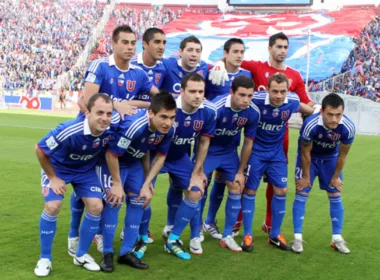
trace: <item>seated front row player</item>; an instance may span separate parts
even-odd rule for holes
[[[313,108],[301,103],[297,95],[293,93],[288,93],[289,81],[285,75],[278,73],[270,77],[268,83],[268,92],[257,92],[253,97],[253,103],[260,109],[260,120],[253,146],[252,153],[245,171],[247,178],[242,200],[242,208],[244,228],[244,237],[242,245],[242,249],[249,252],[253,250],[253,241],[252,228],[255,206],[256,192],[260,184],[260,181],[264,174],[267,174],[269,183],[273,184],[275,193],[272,199],[272,216],[273,220],[272,229],[269,235],[268,242],[271,245],[284,250],[291,250],[280,234],[280,230],[285,213],[286,207],[287,181],[287,162],[282,143],[285,133],[286,125],[292,114],[299,111],[309,115],[313,113]]]
[[[326,190],[330,203],[330,216],[332,224],[332,236],[331,247],[342,253],[348,254],[350,252],[341,234],[343,224],[344,210],[342,202],[341,193],[343,188],[342,173],[343,168],[346,161],[346,157],[354,140],[355,134],[355,125],[347,116],[343,114],[344,108],[344,100],[338,95],[333,93],[326,96],[322,101],[322,107],[320,113],[315,114],[306,119],[300,131],[295,177],[297,190],[293,206],[293,214],[294,236],[292,251],[298,253],[303,253],[302,229],[304,220],[306,203],[314,181],[318,175],[319,181],[319,185],[322,190]]]
[[[42,188],[45,204],[40,220],[40,237],[41,255],[34,272],[39,277],[47,276],[52,269],[52,244],[56,232],[57,218],[61,208],[64,194],[67,190],[67,184],[72,184],[77,199],[82,199],[87,210],[80,231],[80,238],[78,247],[74,257],[74,264],[96,272],[101,268],[87,252],[99,227],[100,216],[103,209],[101,184],[95,171],[95,165],[101,152],[113,132],[109,127],[111,123],[113,104],[109,96],[104,94],[96,93],[90,97],[85,115],[61,124],[51,131],[38,142],[36,149],[36,154],[42,168],[41,176]]]

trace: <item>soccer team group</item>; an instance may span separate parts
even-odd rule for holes
[[[355,127],[351,120],[343,114],[345,102],[336,94],[328,94],[319,106],[309,99],[300,74],[284,64],[288,50],[289,40],[282,32],[271,36],[268,44],[269,62],[243,61],[245,48],[242,39],[230,38],[225,44],[222,59],[211,66],[201,60],[202,45],[198,38],[191,36],[180,42],[178,58],[163,58],[166,41],[165,32],[156,28],[149,28],[143,36],[143,53],[136,56],[136,37],[130,27],[124,25],[116,28],[112,35],[113,56],[91,62],[87,70],[84,94],[79,103],[81,111],[75,119],[60,124],[37,143],[36,152],[41,168],[41,184],[45,205],[39,222],[41,254],[34,272],[38,276],[48,276],[52,269],[52,245],[56,230],[57,219],[68,184],[74,186],[71,201],[71,222],[68,240],[68,254],[73,257],[75,265],[94,271],[112,272],[114,268],[114,241],[121,205],[126,203],[126,213],[121,237],[123,241],[116,262],[147,270],[148,266],[142,259],[153,239],[148,229],[152,211],[150,206],[157,174],[169,173],[169,186],[167,196],[167,221],[162,233],[166,241],[164,250],[183,260],[191,259],[180,237],[189,223],[191,234],[189,250],[191,254],[203,254],[202,243],[205,231],[220,241],[220,245],[234,252],[251,252],[254,246],[252,228],[257,190],[263,177],[267,183],[267,214],[262,229],[268,233],[268,245],[287,251],[303,252],[302,230],[306,203],[314,180],[318,175],[320,188],[326,190],[330,203],[332,234],[331,247],[342,253],[350,253],[341,234],[344,211],[341,196],[343,185],[341,173],[355,135]],[[280,232],[286,209],[286,198],[288,182],[287,158],[288,142],[288,121],[294,112],[301,112],[306,117],[300,132],[295,174],[296,192],[293,206],[294,239],[291,247]],[[216,216],[223,199],[226,185],[228,192],[225,209],[224,231],[220,233],[216,223]],[[94,239],[102,256],[100,266],[87,252]],[[209,195],[209,206],[206,218],[201,220],[212,175],[215,179]],[[234,240],[239,233],[240,225],[243,225],[242,243]]]

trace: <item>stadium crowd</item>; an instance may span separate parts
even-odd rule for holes
[[[72,69],[79,54],[85,46],[92,31],[101,17],[103,10],[103,6],[90,3],[82,3],[66,1],[60,3],[44,2],[35,0],[27,1],[23,0],[19,1],[1,0],[0,5],[1,22],[0,27],[0,56],[1,74],[5,76],[5,89],[12,90],[23,88],[28,91],[33,89],[38,90],[52,89],[58,75],[71,69],[75,79],[81,78],[78,69]]]

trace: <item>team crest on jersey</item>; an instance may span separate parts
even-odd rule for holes
[[[128,80],[127,83],[127,89],[130,93],[131,92],[135,89],[136,81],[134,81]]]
[[[102,141],[98,138],[94,140],[93,144],[93,148],[95,148],[99,147],[100,141]]]
[[[275,117],[277,117],[279,114],[279,110],[280,109],[276,108],[272,111],[272,116]]]
[[[237,121],[237,125],[241,127],[242,127],[246,124],[247,120],[247,118],[239,117]]]
[[[332,133],[333,134],[328,134],[328,138],[335,142],[338,141],[339,141],[340,137],[340,134]]]
[[[203,77],[203,70],[199,70],[199,71],[196,72]]]
[[[193,126],[194,130],[198,131],[202,129],[203,125],[203,121],[200,121],[196,120],[195,122],[194,120],[194,124]]]
[[[162,140],[164,137],[164,135],[158,135],[155,137],[154,144],[154,145],[158,145]]]
[[[157,73],[155,75],[155,83],[158,84],[160,82],[162,75],[163,74]]]
[[[288,109],[287,111],[285,111],[281,112],[281,119],[283,120],[287,120],[289,118],[290,112]]]

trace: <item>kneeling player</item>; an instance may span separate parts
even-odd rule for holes
[[[45,206],[40,219],[40,239],[41,253],[40,258],[34,271],[37,276],[47,276],[52,269],[52,245],[56,230],[57,217],[62,205],[63,196],[67,189],[67,184],[72,184],[77,199],[82,199],[87,210],[80,231],[80,238],[77,250],[74,256],[74,264],[92,271],[99,271],[100,267],[88,253],[89,247],[99,227],[100,215],[103,209],[101,185],[95,171],[95,167],[100,153],[112,133],[108,128],[111,122],[113,106],[112,101],[107,95],[96,93],[89,100],[85,116],[61,124],[50,132],[38,142],[36,150],[37,156],[42,168],[42,193],[44,197]]]
[[[320,188],[327,191],[328,197],[330,201],[330,215],[332,223],[332,236],[331,247],[342,253],[351,253],[341,235],[343,222],[344,210],[341,197],[341,193],[343,188],[342,176],[341,172],[346,161],[346,157],[348,153],[355,136],[355,127],[352,121],[348,117],[343,114],[344,108],[344,101],[338,94],[329,94],[323,99],[321,112],[313,115],[306,119],[301,129],[298,146],[298,151],[295,175],[297,190],[293,206],[294,241],[293,240],[292,250],[297,253],[303,252],[302,229],[304,219],[306,202],[314,180],[318,175]]]

